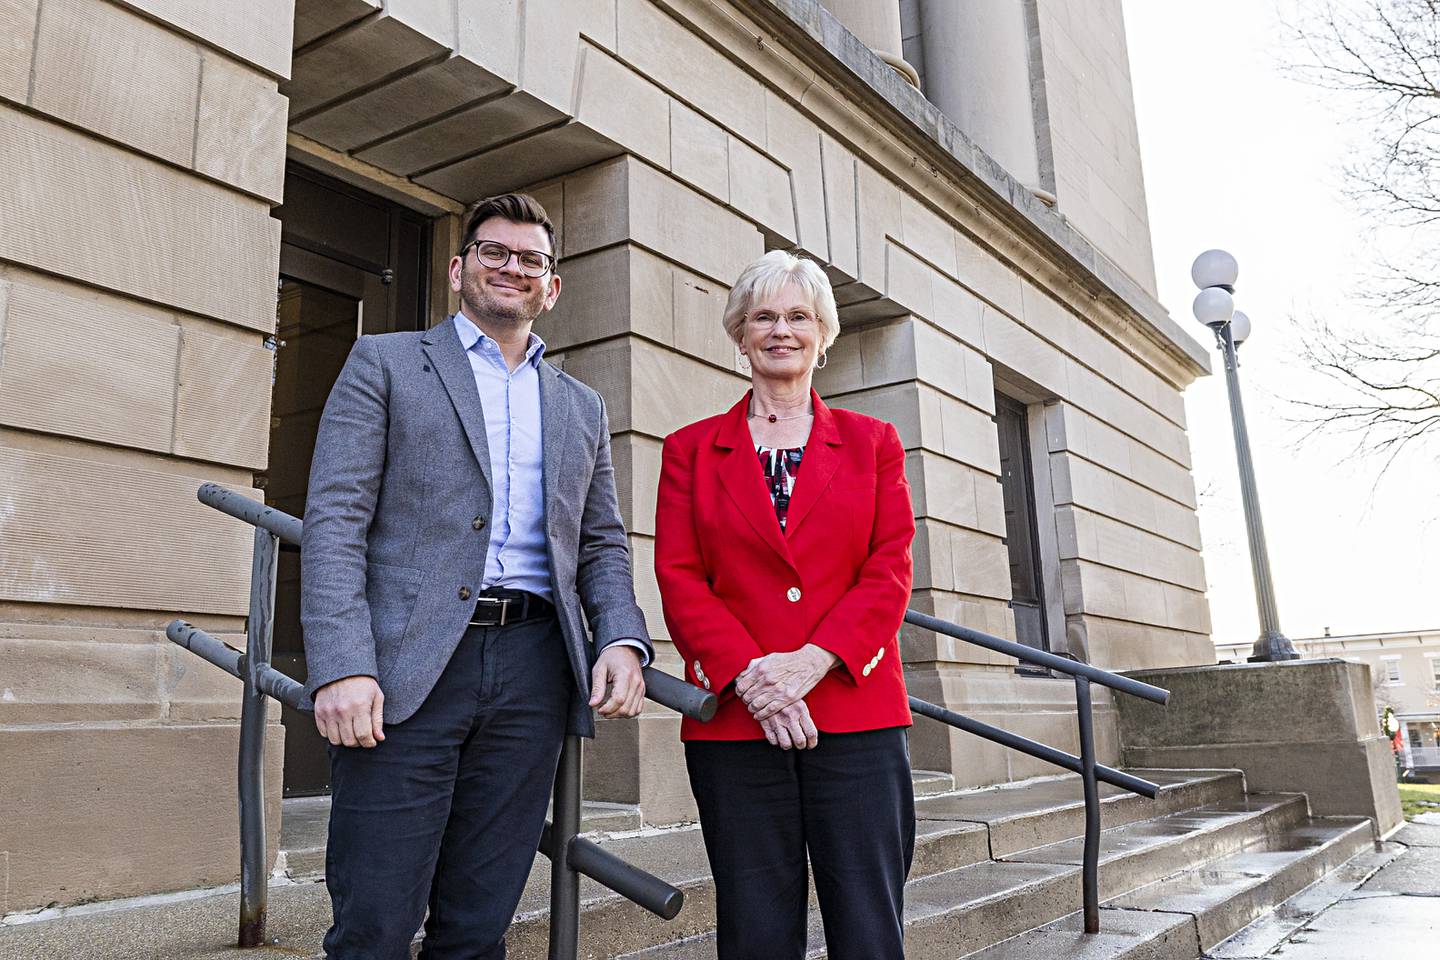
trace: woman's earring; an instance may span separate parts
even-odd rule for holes
[[[817,370],[822,369],[828,364],[828,352],[822,351],[815,367]]]
[[[748,356],[744,353],[737,350],[737,365],[740,371],[744,373],[751,373],[751,364]]]

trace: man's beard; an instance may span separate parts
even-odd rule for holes
[[[485,287],[478,276],[467,272],[462,277],[461,299],[467,309],[478,319],[487,319],[507,326],[522,327],[533,322],[542,312],[544,296],[543,287],[532,293],[524,293],[520,298],[504,299],[493,296]]]

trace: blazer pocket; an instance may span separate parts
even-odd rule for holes
[[[377,660],[388,660],[397,652],[417,603],[423,571],[413,568],[371,563],[367,570],[367,601],[370,608],[372,634],[375,643]]]

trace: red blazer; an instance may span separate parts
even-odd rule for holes
[[[657,505],[655,564],[669,635],[686,661],[685,678],[720,695],[720,709],[708,725],[685,719],[682,739],[741,740],[764,738],[762,730],[734,691],[733,682],[753,659],[773,652],[792,652],[810,641],[836,654],[841,662],[805,698],[817,728],[824,733],[851,732],[906,725],[911,722],[897,636],[911,592],[914,520],[901,443],[893,425],[864,415],[827,408],[812,391],[815,418],[781,532],[747,425],[748,394],[727,413],[691,424],[666,438]]]

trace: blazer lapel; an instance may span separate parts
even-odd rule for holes
[[[797,476],[787,514],[785,534],[787,540],[792,537],[830,483],[839,463],[840,457],[836,449],[842,442],[834,415],[812,389],[814,421]]]
[[[538,364],[541,413],[542,447],[542,473],[545,504],[559,503],[556,485],[563,466],[569,424],[572,418],[568,393],[562,387],[559,381],[560,374],[556,368],[546,361]],[[546,510],[547,526],[551,512]]]
[[[460,420],[473,453],[480,467],[487,486],[494,491],[484,413],[473,372],[452,318],[427,331],[421,342],[424,350],[438,373]]]
[[[793,560],[774,514],[775,508],[769,497],[746,419],[749,397],[749,392],[727,415],[716,435],[715,446],[729,451],[720,462],[718,473],[724,487],[740,513],[760,537],[793,567]]]

